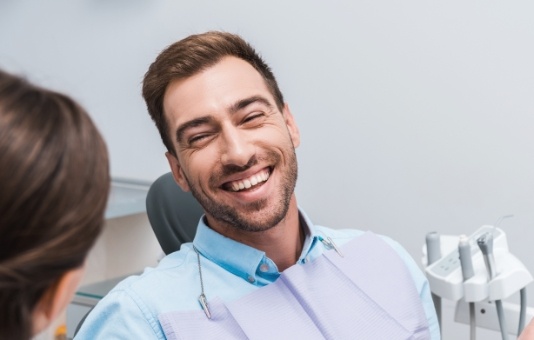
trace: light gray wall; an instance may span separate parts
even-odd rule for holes
[[[257,48],[271,65],[301,129],[302,145],[298,150],[300,173],[297,191],[300,204],[317,223],[339,228],[346,227],[368,229],[391,236],[401,242],[419,262],[425,232],[433,230],[448,234],[470,233],[484,223],[493,223],[500,215],[515,214],[514,218],[505,220],[502,226],[508,234],[511,249],[534,273],[534,258],[530,244],[534,237],[534,22],[532,1],[497,2],[433,1],[275,1],[79,0],[34,1],[4,0],[0,4],[0,67],[30,75],[31,79],[69,93],[82,102],[92,115],[105,136],[111,154],[113,175],[151,180],[168,170],[159,137],[145,110],[140,94],[142,76],[159,51],[169,44],[189,34],[211,29],[219,29],[240,33]]]

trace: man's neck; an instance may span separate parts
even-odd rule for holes
[[[295,195],[291,198],[288,211],[285,217],[275,226],[265,231],[259,232],[246,232],[230,228],[223,232],[225,236],[264,252],[277,266],[279,271],[281,272],[296,263],[302,251],[305,235],[300,225],[299,213]]]

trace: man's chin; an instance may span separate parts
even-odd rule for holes
[[[245,223],[239,223],[235,224],[232,226],[234,229],[246,232],[257,233],[264,232],[271,229],[276,225],[274,224],[269,223],[263,224],[258,224],[256,220],[256,222],[254,225]]]
[[[278,211],[274,212],[263,209],[246,213],[242,213],[234,216],[235,218],[234,223],[232,226],[233,228],[251,232],[260,232],[268,230],[274,227],[280,223],[284,219],[285,215],[284,211]]]
[[[220,223],[232,229],[250,232],[260,232],[268,230],[279,224],[284,218],[290,205],[284,207],[282,198],[276,199],[274,197],[265,198],[251,202],[231,202],[220,202],[204,200],[201,203],[207,213],[216,224]]]

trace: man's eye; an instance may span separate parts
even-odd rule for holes
[[[189,145],[192,145],[201,141],[204,140],[210,136],[209,134],[202,134],[200,135],[196,135],[190,138],[189,139],[188,141]]]
[[[258,119],[259,118],[264,116],[263,113],[258,113],[247,116],[243,121],[243,123],[247,123]]]

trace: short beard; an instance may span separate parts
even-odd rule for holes
[[[288,161],[288,167],[286,171],[282,176],[281,191],[281,198],[278,205],[267,207],[267,200],[263,199],[247,205],[245,214],[239,211],[235,208],[219,202],[214,201],[204,194],[185,177],[193,196],[197,199],[206,213],[210,215],[216,220],[224,223],[230,227],[243,231],[250,232],[259,232],[267,230],[275,226],[283,220],[287,214],[292,196],[296,185],[298,171],[298,167],[295,150],[291,149],[290,157]],[[257,214],[266,209],[259,217],[246,218],[249,212],[256,212]],[[275,164],[280,164],[280,155],[273,153],[268,156],[276,160]],[[257,163],[257,159],[252,159],[245,168],[249,168],[253,165]],[[226,175],[237,170],[223,169],[222,173]]]

